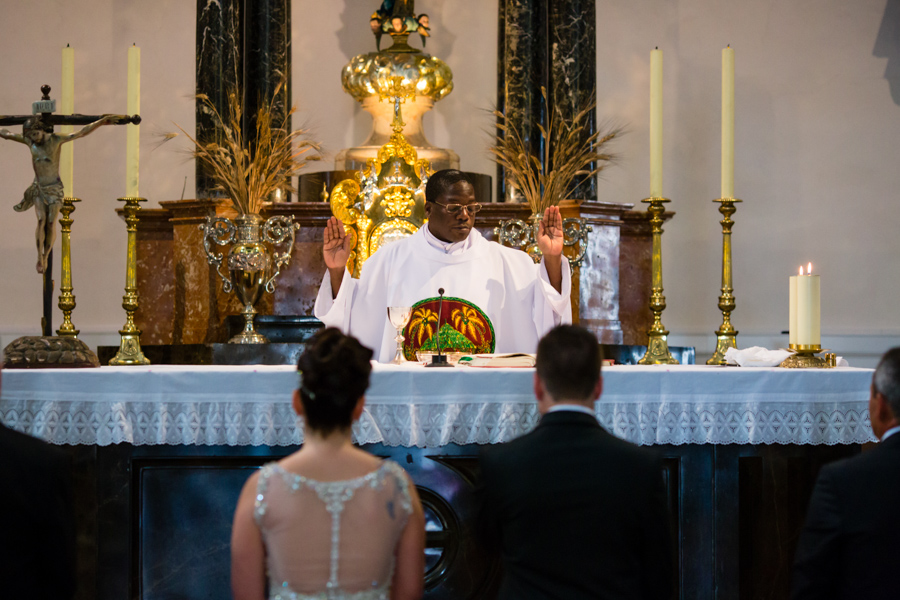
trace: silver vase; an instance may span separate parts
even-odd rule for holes
[[[223,282],[223,290],[227,293],[234,291],[243,306],[244,328],[242,332],[230,339],[228,343],[268,343],[267,339],[255,330],[254,319],[257,313],[255,305],[265,292],[274,293],[274,280],[289,261],[295,238],[295,230],[300,228],[289,217],[275,216],[265,220],[258,214],[246,214],[236,217],[233,221],[223,217],[207,218],[206,223],[200,225],[203,235],[204,247],[209,263],[216,266],[216,270]],[[212,243],[221,246],[232,245],[226,254],[213,252]],[[227,276],[223,269],[223,263],[227,269]]]
[[[542,258],[542,254],[536,242],[542,216],[534,213],[526,222],[519,219],[502,220],[494,230],[497,240],[502,244],[525,251],[535,263],[539,263]],[[588,236],[592,231],[592,227],[582,218],[564,218],[562,222],[565,247],[578,246],[571,257],[567,257],[572,268],[578,266],[583,262],[588,245]]]

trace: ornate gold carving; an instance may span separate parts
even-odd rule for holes
[[[425,54],[414,55],[373,52],[356,56],[344,67],[341,75],[342,85],[345,91],[359,102],[370,96],[390,94],[393,78],[400,77],[405,90],[414,90],[414,95],[430,97],[437,102],[453,90],[452,72],[448,65],[439,59]]]
[[[370,250],[369,255],[374,254],[383,244],[382,242],[384,234],[392,230],[401,230],[408,235],[415,233],[419,227],[408,221],[400,219],[391,219],[393,220],[383,222],[374,228],[371,235]]]
[[[389,189],[384,195],[381,202],[386,217],[390,218],[397,217],[407,217],[411,216],[415,200],[412,193],[408,188],[396,186]]]
[[[340,182],[333,188],[330,203],[333,214],[346,225],[354,224],[361,215],[361,211],[353,204],[356,200],[360,193],[360,186],[359,182],[351,179],[347,179]]]
[[[394,158],[399,158],[411,166],[415,165],[418,159],[417,151],[410,145],[406,139],[401,133],[396,132],[391,135],[390,141],[379,149],[378,157],[376,161],[380,166]]]

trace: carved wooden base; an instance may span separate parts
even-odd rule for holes
[[[42,336],[28,336],[18,338],[4,348],[4,368],[12,369],[19,368],[87,368],[100,366],[98,358],[83,341],[70,337]]]

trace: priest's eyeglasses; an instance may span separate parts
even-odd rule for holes
[[[461,210],[465,209],[467,213],[472,215],[477,214],[483,207],[482,203],[459,204],[454,203],[444,204],[437,202],[433,202],[436,204],[443,207],[449,214],[454,215],[458,214]]]

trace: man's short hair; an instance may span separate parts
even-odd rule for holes
[[[426,202],[436,202],[438,198],[445,194],[452,186],[461,181],[464,181],[475,187],[469,176],[464,172],[454,169],[445,169],[432,174],[429,178],[425,190],[425,196]]]
[[[885,398],[889,406],[894,417],[900,419],[900,347],[895,347],[886,352],[876,368],[873,378],[873,385],[876,392],[882,394]]]
[[[539,341],[536,362],[537,375],[546,389],[555,400],[590,400],[595,387],[601,376],[602,355],[598,340],[590,331],[576,325],[559,325],[549,332]]]

